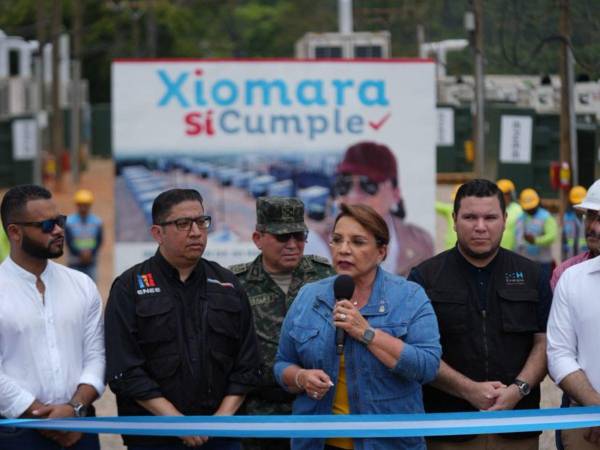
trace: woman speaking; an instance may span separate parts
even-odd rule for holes
[[[338,275],[303,287],[294,301],[284,320],[274,369],[277,380],[286,390],[298,394],[293,406],[293,414],[386,414],[423,412],[421,385],[434,379],[439,365],[441,351],[437,321],[428,298],[420,286],[383,270],[379,266],[386,256],[389,232],[384,219],[368,206],[342,204],[340,213],[336,218],[331,239],[333,263]],[[383,449],[425,449],[424,439],[420,437],[408,438],[368,438],[292,439],[292,449],[355,449],[360,450]]]

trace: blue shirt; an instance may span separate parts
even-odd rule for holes
[[[423,289],[417,284],[378,268],[371,294],[367,304],[359,310],[372,327],[381,330],[402,340],[405,345],[399,359],[394,367],[390,369],[381,362],[360,342],[346,335],[344,350],[347,387],[351,414],[375,414],[418,413],[423,412],[422,393],[421,385],[433,380],[436,376],[440,361],[441,350],[437,320],[430,302]],[[335,302],[333,291],[334,276],[320,281],[307,284],[299,292],[284,320],[274,370],[277,381],[285,388],[282,378],[283,371],[292,364],[309,369],[320,369],[326,372],[336,386],[339,369],[339,359],[335,353],[335,330],[332,313]],[[420,437],[408,438],[353,439],[355,450],[386,449],[425,449],[424,439]],[[331,414],[335,391],[331,389],[319,402],[302,393],[298,395],[293,405],[293,414]],[[321,449],[325,439],[292,439],[292,449]]]

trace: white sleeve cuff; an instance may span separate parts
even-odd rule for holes
[[[15,398],[14,398],[10,405],[4,405],[0,410],[0,414],[7,418],[17,418],[23,414],[35,400],[35,396],[27,391],[23,391]]]
[[[581,370],[581,366],[573,359],[569,358],[562,358],[561,360],[557,361],[552,364],[549,364],[549,373],[551,377],[557,385],[566,377],[572,373]]]
[[[100,398],[103,394],[105,389],[105,385],[104,380],[97,376],[91,373],[87,372],[83,372],[79,379],[79,384],[86,384],[92,386],[97,392]]]

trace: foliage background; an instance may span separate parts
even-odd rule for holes
[[[71,32],[73,1],[79,1],[83,8],[82,52],[83,74],[90,82],[91,102],[108,102],[110,98],[110,61],[115,58],[140,57],[190,57],[209,58],[232,57],[294,57],[294,42],[308,32],[337,31],[337,0],[62,0],[63,32]],[[557,0],[484,0],[486,73],[535,74],[557,73],[559,48],[557,36],[559,19]],[[392,53],[394,57],[418,56],[416,25],[424,26],[426,41],[467,37],[463,24],[464,12],[470,8],[470,0],[353,0],[355,31],[390,30],[392,37]],[[600,0],[571,0],[572,46],[577,61],[576,72],[597,79],[600,73],[600,17],[597,13]],[[50,31],[52,0],[0,0],[0,27],[6,34],[22,36],[27,39],[36,39],[36,14],[49,37]],[[449,54],[448,75],[472,73],[472,53],[466,50]]]

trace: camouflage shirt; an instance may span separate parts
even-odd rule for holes
[[[306,283],[319,280],[335,274],[327,259],[312,255],[304,256],[292,274],[292,279],[286,295],[264,269],[261,254],[253,262],[235,265],[230,268],[240,281],[247,293],[252,310],[261,353],[264,362],[261,386],[255,396],[250,396],[246,406],[248,411],[256,414],[283,413],[291,411],[291,403],[265,399],[266,395],[261,395],[261,391],[275,392],[279,391],[283,392],[275,380],[273,373],[273,367],[277,350],[283,320],[291,304],[302,286]]]

